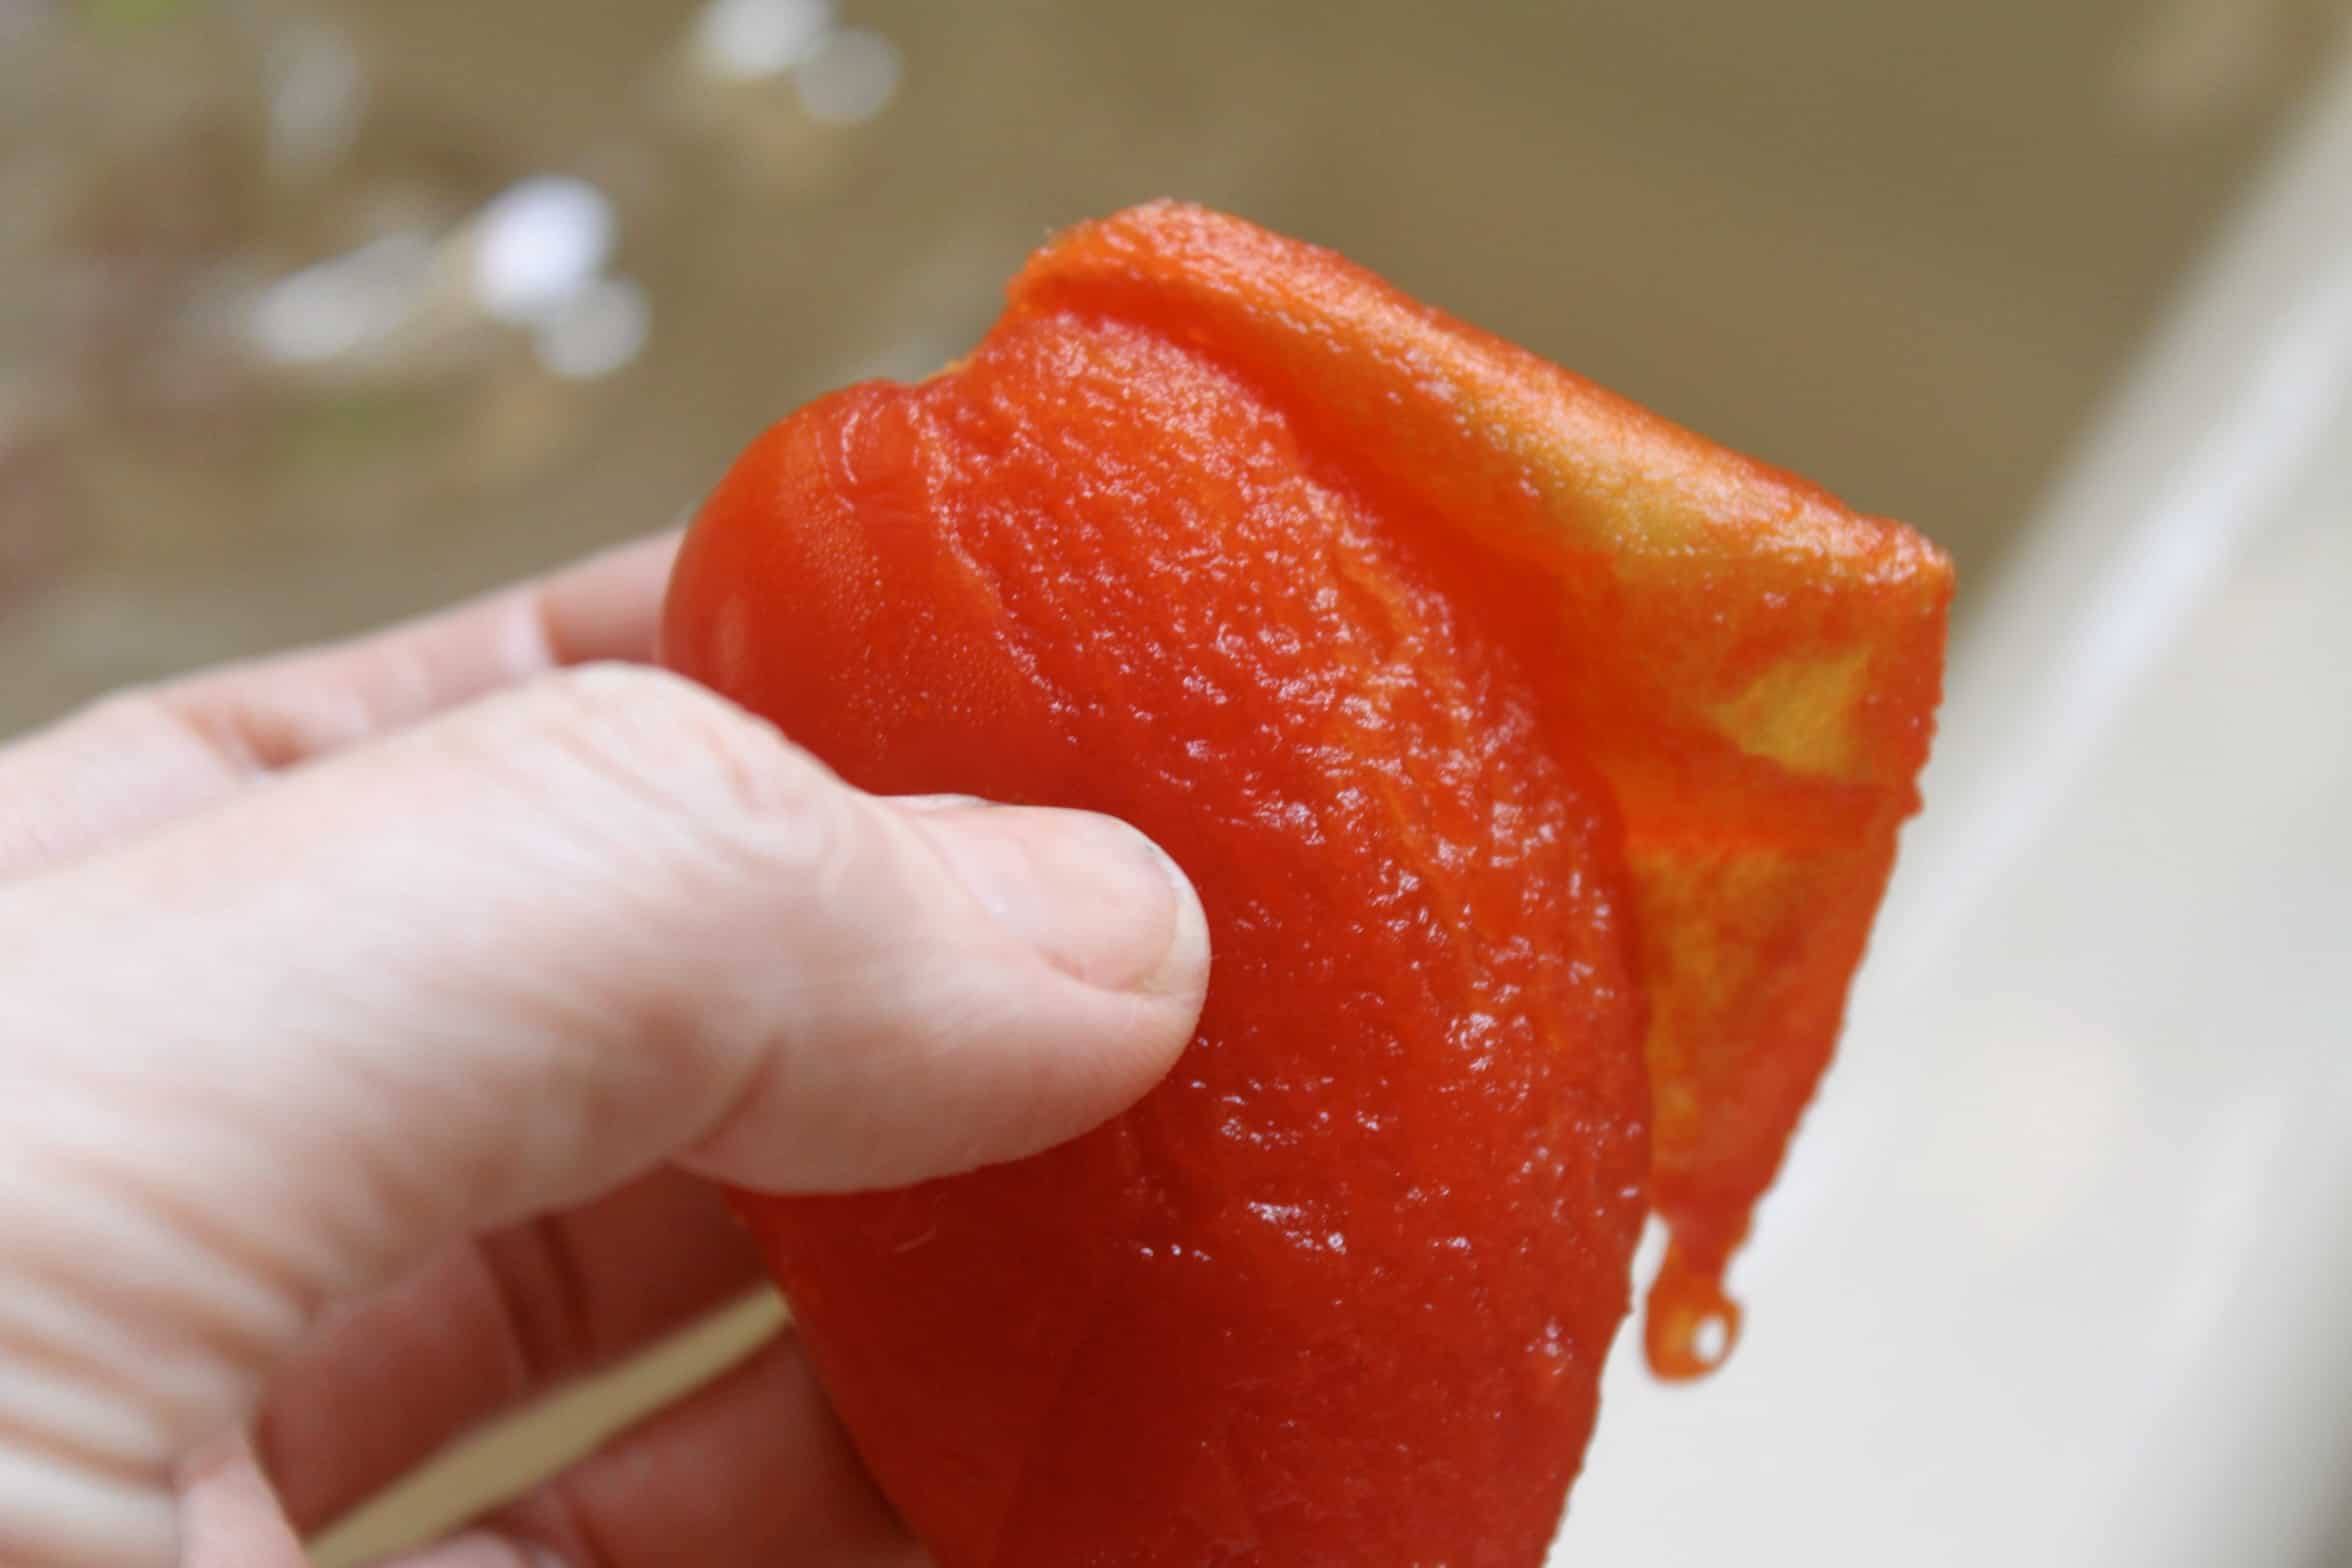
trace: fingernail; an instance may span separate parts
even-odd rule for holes
[[[1205,983],[1209,936],[1198,900],[1183,872],[1144,835],[1116,819],[1084,812],[980,805],[919,810],[915,818],[968,888],[992,914],[1064,973],[1102,988],[1170,996],[1198,992]]]

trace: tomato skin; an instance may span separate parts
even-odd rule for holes
[[[1698,1320],[1729,1312],[1714,1285],[1823,1062],[1927,743],[1950,580],[1932,549],[1400,297],[1337,258],[1196,209],[1160,204],[1074,231],[1017,279],[1006,318],[970,358],[922,385],[851,387],[768,431],[708,501],[682,549],[664,630],[664,661],[768,717],[861,788],[1088,807],[1131,820],[1173,853],[1200,889],[1217,957],[1200,1030],[1172,1075],[1129,1114],[1061,1150],[897,1193],[740,1198],[837,1405],[878,1480],[944,1567],[1247,1563],[1532,1568],[1541,1562],[1593,1426],[1600,1368],[1628,1300],[1632,1250],[1653,1195],[1675,1231],[1675,1257],[1652,1299],[1652,1362],[1686,1373]]]
[[[777,723],[862,787],[887,792],[955,791],[1112,811],[1151,832],[1193,876],[1211,920],[1215,972],[1199,1034],[1173,1075],[1127,1117],[1044,1157],[890,1195],[744,1200],[839,1406],[879,1478],[943,1563],[1537,1562],[1586,1442],[1599,1367],[1624,1309],[1647,1160],[1639,1004],[1618,919],[1624,877],[1599,786],[1539,734],[1526,678],[1414,581],[1378,522],[1309,479],[1283,424],[1212,367],[1123,326],[1050,322],[1003,333],[948,383],[853,390],[801,413],[748,456],[707,508],[681,563],[667,638],[670,661]]]

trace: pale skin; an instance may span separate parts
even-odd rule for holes
[[[1035,1151],[1111,1117],[1154,1084],[1189,1038],[1207,978],[1207,931],[1189,886],[1143,838],[1104,818],[951,799],[885,800],[851,790],[768,725],[646,665],[672,542],[658,539],[447,614],[354,643],[205,674],[100,704],[0,751],[0,1563],[57,1568],[299,1568],[304,1537],[478,1424],[682,1326],[755,1282],[759,1265],[708,1182],[800,1192],[892,1185]],[[918,1565],[923,1557],[865,1477],[789,1333],[726,1376],[401,1568],[636,1568],[658,1564]]]

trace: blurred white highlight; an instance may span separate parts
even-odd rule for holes
[[[843,125],[861,123],[880,113],[895,95],[903,67],[899,48],[885,35],[866,28],[842,28],[827,35],[817,52],[794,70],[794,82],[803,107],[812,118],[825,123]]]
[[[814,57],[833,23],[833,10],[826,0],[711,0],[698,15],[690,42],[696,60],[714,75],[733,80],[757,80],[775,76]]]
[[[651,311],[644,289],[628,278],[601,278],[568,297],[537,326],[533,344],[541,362],[554,374],[577,381],[611,375],[636,357],[648,335]]]
[[[266,287],[252,305],[248,320],[249,340],[264,359],[288,367],[316,366],[375,347],[395,333],[412,315],[425,291],[435,250],[427,233],[406,229],[290,275]]]
[[[480,304],[494,318],[517,324],[538,324],[599,277],[616,244],[617,220],[610,200],[597,187],[577,178],[545,176],[521,181],[486,204],[476,221],[475,288]]]

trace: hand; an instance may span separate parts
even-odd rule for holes
[[[301,1538],[481,1420],[690,1320],[757,1278],[756,1260],[702,1178],[808,1192],[896,1184],[1031,1152],[1115,1115],[1156,1081],[1188,1039],[1206,979],[1207,931],[1185,882],[1131,829],[1078,813],[866,797],[767,726],[675,678],[614,662],[647,659],[671,547],[661,541],[385,636],[112,699],[0,753],[0,1561],[52,1568],[297,1568]],[[414,1560],[415,1568],[920,1561],[860,1471],[790,1336],[544,1487]]]

